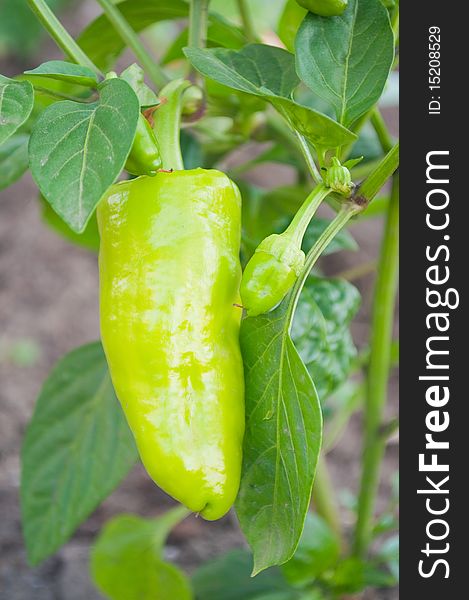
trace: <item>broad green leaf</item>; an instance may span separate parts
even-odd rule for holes
[[[257,600],[261,598],[270,598],[273,593],[283,600],[293,600],[299,597],[296,591],[291,589],[278,568],[272,568],[259,574],[255,578],[251,577],[253,565],[252,555],[244,550],[234,550],[203,565],[196,570],[192,577],[193,586],[197,600]]]
[[[29,148],[31,172],[41,192],[61,218],[77,233],[82,232],[101,197],[116,179],[123,168],[134,138],[139,114],[139,105],[137,97],[127,82],[117,78],[108,80],[99,86],[100,97],[97,102],[85,104],[68,101],[58,102],[47,108],[41,115],[33,128]]]
[[[133,515],[120,515],[106,523],[92,549],[90,565],[92,577],[98,588],[111,600],[165,600],[172,598],[179,600],[190,600],[192,596],[190,585],[184,574],[174,566],[163,561],[163,549],[166,538],[173,527],[189,514],[189,510],[179,506],[154,519],[146,519]]]
[[[145,83],[145,75],[143,69],[135,63],[133,63],[122,72],[120,76],[123,79],[131,86],[138,98],[141,108],[146,108],[155,106],[159,104],[159,101],[154,91],[149,88]]]
[[[22,451],[21,494],[22,523],[28,558],[30,564],[36,564],[55,552],[72,534],[76,528],[110,493],[127,473],[138,457],[133,439],[113,390],[101,343],[93,343],[74,350],[59,361],[51,372],[42,389],[24,438]]]
[[[32,110],[34,102],[34,94],[32,86],[30,82],[14,80],[0,75],[0,144],[2,144],[27,120]]]
[[[25,71],[25,75],[31,75],[39,78],[44,77],[82,86],[91,87],[96,87],[98,83],[96,75],[90,68],[59,60],[54,60],[43,63],[34,69]]]
[[[245,318],[242,323],[240,339],[245,369],[246,403],[246,430],[244,442],[242,478],[236,508],[241,527],[254,553],[254,574],[270,566],[284,563],[291,558],[299,541],[309,504],[322,435],[322,417],[318,398],[313,382],[290,337],[289,330],[293,297],[291,292],[277,309],[267,314],[252,318]]]
[[[299,5],[296,0],[287,0],[278,24],[278,34],[281,40],[289,51],[294,51],[294,44],[296,35],[300,25],[308,11]]]
[[[360,299],[359,291],[351,284],[344,280],[325,279],[310,276],[307,281],[300,297],[292,327],[292,338],[315,384],[319,397],[323,401],[345,380],[349,373],[356,355],[356,349],[349,330],[350,322],[358,310]]]
[[[29,164],[28,157],[28,151],[29,135],[18,133],[12,136],[0,146],[0,189],[4,189],[19,179],[27,169]]]
[[[243,31],[227,21],[220,16],[212,13],[209,17],[209,23],[207,33],[207,47],[220,47],[238,49],[247,43],[247,41]],[[175,60],[184,58],[183,48],[188,45],[188,28],[184,28],[181,32],[174,40],[166,52],[161,61],[162,64],[167,64]]]
[[[85,28],[78,37],[77,42],[94,63],[101,69],[106,71],[112,66],[125,47],[125,43],[113,27],[105,15],[101,15]],[[118,4],[120,11],[134,31],[139,32],[158,22],[173,19],[181,19],[187,17],[189,12],[189,4],[183,0],[133,0],[126,0]]]
[[[185,54],[194,66],[205,75],[227,86],[249,94],[260,96],[269,95],[285,97],[289,97],[299,82],[295,69],[294,55],[280,48],[261,44],[250,44],[238,51],[224,48],[205,50],[190,48],[185,48]]]
[[[97,252],[99,251],[100,240],[97,222],[96,213],[93,214],[87,224],[84,231],[80,234],[76,233],[60,218],[47,201],[40,197],[40,201],[42,205],[42,220],[59,235],[68,241],[92,251]]]
[[[339,122],[346,126],[350,126],[378,100],[384,88],[394,58],[394,41],[388,13],[379,0],[349,0],[347,10],[338,18],[323,17],[310,13],[303,22],[296,38],[296,58],[298,74],[307,86],[315,93],[333,106]]]
[[[282,571],[288,581],[294,585],[302,586],[311,582],[335,566],[339,559],[340,553],[340,543],[336,535],[322,518],[317,515],[312,513],[308,513],[302,535],[297,549],[292,559],[282,566]]]
[[[350,143],[356,139],[356,135],[324,114],[297,103],[289,97],[299,82],[295,72],[294,55],[280,48],[259,44],[249,44],[239,51],[222,48],[208,49],[184,48],[185,54],[194,67],[203,75],[233,89],[262,98],[273,105],[276,110],[285,118],[292,128],[298,131],[316,145],[327,148],[332,148]]]
[[[347,594],[355,594],[363,590],[368,587],[389,587],[396,584],[394,577],[371,563],[365,561],[354,557],[349,557],[339,563],[333,575],[328,582],[331,587],[338,596],[342,597]]]

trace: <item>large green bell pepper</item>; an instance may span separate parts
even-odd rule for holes
[[[100,306],[102,339],[114,386],[136,440],[141,458],[149,474],[161,488],[195,512],[210,520],[222,517],[233,504],[239,487],[244,427],[244,391],[243,370],[238,338],[241,314],[238,292],[241,275],[239,258],[241,207],[239,191],[226,175],[214,170],[195,169],[187,171],[161,172],[151,178],[146,176],[113,185],[98,207],[98,221],[101,239],[100,252]]]

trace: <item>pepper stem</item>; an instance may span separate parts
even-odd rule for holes
[[[292,240],[300,246],[308,226],[316,211],[323,200],[332,190],[323,184],[319,184],[311,192],[295,215],[293,219],[285,231],[286,236],[291,236]]]
[[[161,152],[163,169],[168,170],[184,170],[184,165],[181,151],[180,142],[181,113],[182,111],[184,91],[193,84],[188,80],[178,79],[171,82],[164,87],[159,95],[161,102],[155,113],[155,123],[154,128]]]

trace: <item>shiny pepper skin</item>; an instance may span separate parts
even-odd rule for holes
[[[297,0],[298,4],[313,13],[322,16],[339,16],[344,12],[348,4],[348,0]]]
[[[130,173],[134,175],[146,175],[150,176],[155,175],[162,166],[162,162],[158,145],[154,132],[144,115],[140,113],[133,145],[125,165],[125,169]]]
[[[239,191],[226,175],[214,170],[195,169],[186,171],[160,172],[154,177],[142,177],[114,185],[98,206],[98,221],[101,239],[99,260],[101,335],[114,386],[137,444],[142,461],[149,474],[162,489],[193,511],[212,521],[222,517],[233,504],[239,487],[244,427],[244,393],[243,368],[238,339],[241,313],[238,306],[241,269],[239,261],[241,206]]]
[[[262,241],[249,261],[244,271],[240,290],[243,307],[247,310],[247,316],[256,316],[268,312],[281,302],[293,285],[301,272],[305,261],[305,255],[299,246],[298,241],[292,239],[284,233],[271,235]]]

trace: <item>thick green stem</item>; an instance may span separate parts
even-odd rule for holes
[[[397,143],[380,162],[357,189],[354,196],[357,203],[365,206],[372,200],[381,189],[390,176],[395,172],[399,164],[399,143]]]
[[[325,197],[332,191],[329,188],[322,184],[318,184],[313,190],[306,199],[295,215],[291,222],[285,231],[285,234],[291,235],[292,240],[300,246],[308,226],[316,211]]]
[[[386,403],[390,363],[390,357],[398,272],[399,194],[399,177],[396,172],[393,179],[393,187],[385,226],[373,303],[372,329],[370,351],[370,359],[367,377],[364,421],[365,419],[365,434],[361,482],[358,503],[358,515],[354,541],[354,553],[358,556],[364,556],[370,543],[374,508],[379,482],[380,465],[382,460],[385,444],[381,431],[383,409]]]
[[[392,149],[394,143],[391,135],[389,131],[382,115],[378,107],[376,105],[371,113],[370,120],[373,127],[378,137],[380,144],[386,154],[388,152]]]
[[[147,74],[157,88],[164,86],[169,81],[164,72],[150,55],[141,42],[138,36],[121,13],[118,7],[109,0],[97,0],[101,6],[107,18],[121,38],[131,49]]]
[[[187,80],[178,79],[173,81],[166,85],[160,93],[160,97],[161,103],[155,113],[155,122],[154,129],[159,145],[162,157],[163,168],[166,170],[183,170],[184,166],[180,144],[180,138],[181,116],[184,91],[192,84]]]
[[[87,67],[100,76],[102,75],[100,71],[82,50],[71,36],[66,30],[49,7],[45,0],[28,0],[30,8],[34,12],[38,19],[59,47],[71,61],[82,66]]]
[[[313,501],[318,514],[325,520],[341,541],[343,544],[340,520],[339,511],[327,464],[326,458],[323,454],[319,459],[316,471],[313,489]]]
[[[244,31],[249,42],[256,42],[257,38],[249,6],[248,5],[245,0],[237,0],[239,13],[240,13]]]
[[[206,40],[208,23],[208,9],[210,0],[191,0],[190,7],[189,30],[189,38],[188,43],[189,47],[200,48],[205,48],[206,44]]]

